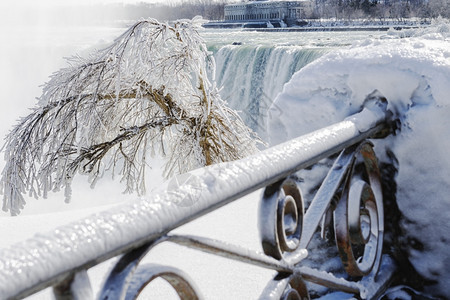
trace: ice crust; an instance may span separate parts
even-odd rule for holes
[[[448,154],[450,147],[450,25],[442,20],[430,28],[398,33],[391,31],[382,39],[368,39],[349,48],[327,54],[296,73],[275,100],[273,106],[273,116],[282,114],[280,118],[269,118],[269,136],[273,145],[341,120],[360,109],[364,98],[375,89],[385,96],[389,102],[388,108],[394,112],[402,124],[395,135],[376,142],[377,154],[382,161],[390,162],[383,148],[391,150],[398,160],[397,191],[397,203],[402,214],[401,226],[405,235],[399,238],[406,246],[410,261],[419,274],[436,284],[429,284],[427,291],[450,299],[449,281],[450,249],[450,198],[450,158]]]
[[[205,168],[195,170],[182,176],[181,184],[170,184],[166,190],[150,198],[138,199],[84,219],[56,229],[48,233],[39,233],[32,238],[8,248],[0,250],[0,299],[7,298],[24,289],[39,283],[49,277],[56,276],[63,272],[80,266],[99,258],[102,254],[116,251],[136,241],[150,240],[187,222],[195,216],[200,215],[240,197],[248,192],[253,191],[267,184],[267,180],[275,176],[281,178],[288,174],[290,170],[303,166],[310,160],[317,160],[317,154],[340,145],[360,134],[356,122],[346,120],[336,124],[272,148],[260,153],[238,161],[218,164]]]

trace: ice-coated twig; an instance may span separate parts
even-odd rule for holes
[[[92,185],[107,172],[120,175],[127,192],[145,193],[145,172],[149,154],[158,152],[167,157],[165,175],[180,173],[202,166],[237,159],[256,151],[256,140],[252,131],[244,124],[235,111],[231,110],[220,97],[216,85],[207,78],[213,72],[214,61],[198,31],[202,22],[199,18],[177,21],[171,26],[151,19],[138,22],[126,31],[108,47],[93,54],[88,58],[73,57],[69,61],[69,66],[54,74],[44,88],[37,107],[26,117],[21,119],[6,138],[4,149],[6,163],[0,182],[0,190],[3,195],[3,209],[17,215],[26,203],[23,194],[27,193],[35,197],[46,197],[48,192],[66,189],[66,198],[70,198],[70,187],[72,179],[77,172],[87,174]]]

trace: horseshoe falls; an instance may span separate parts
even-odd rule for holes
[[[323,55],[341,48],[350,46],[354,40],[360,40],[368,37],[367,32],[348,32],[344,33],[328,32],[264,32],[229,30],[206,30],[202,33],[207,44],[208,48],[214,55],[216,62],[216,81],[221,90],[221,96],[233,108],[239,111],[244,121],[264,139],[267,137],[267,113],[275,98],[282,90],[285,83],[289,81],[293,74]],[[382,32],[371,32],[369,36],[379,37]]]
[[[241,116],[248,125],[259,134],[262,135],[266,132],[265,127],[265,123],[266,113],[276,95],[282,91],[282,87],[292,76],[297,71],[320,56],[328,50],[320,49],[305,48],[297,46],[261,46],[229,45],[221,48],[215,55],[217,67],[216,78],[218,85],[222,87],[221,94],[222,98],[226,100],[231,107],[241,112]]]

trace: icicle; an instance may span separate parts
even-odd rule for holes
[[[65,203],[69,203],[71,202],[72,192],[71,182],[66,182],[64,194],[65,196]]]

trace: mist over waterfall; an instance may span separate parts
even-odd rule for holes
[[[263,138],[265,134],[265,119],[267,116],[267,111],[277,94],[282,91],[283,85],[291,78],[294,73],[302,68],[328,51],[330,49],[316,48],[308,48],[296,46],[239,45],[227,45],[220,48],[215,54],[217,68],[216,71],[216,78],[218,86],[222,87],[221,94],[222,98],[228,102],[231,107],[239,111],[245,122]]]

